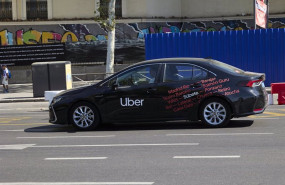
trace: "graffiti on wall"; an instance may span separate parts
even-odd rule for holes
[[[144,38],[144,34],[159,33],[168,33],[189,32],[197,32],[218,31],[225,31],[236,30],[234,31],[243,30],[247,30],[254,29],[254,24],[253,20],[234,20],[230,21],[213,21],[197,22],[169,23],[164,23],[167,25],[158,25],[156,24],[146,27],[139,28],[141,27],[139,23],[129,24],[129,25],[133,27],[138,33],[138,34],[137,38],[142,39]],[[271,19],[268,26],[270,28],[285,28],[285,19]]]
[[[36,28],[28,26],[10,26],[4,29],[0,30],[0,43],[2,46],[9,45],[20,45],[43,44],[55,43],[78,42],[82,42],[107,41],[107,32],[97,23],[88,25],[80,24],[71,24],[49,25],[36,26]],[[144,39],[144,34],[155,33],[167,33],[190,32],[220,31],[237,30],[244,30],[253,29],[254,24],[252,20],[231,20],[227,21],[216,21],[194,22],[155,22],[139,23],[117,23],[116,36],[117,40],[123,40],[130,39],[128,40]],[[269,28],[285,28],[285,18],[281,18],[277,19],[270,19]],[[11,28],[16,31],[11,31],[9,28]]]
[[[0,46],[19,45],[49,44],[52,43],[65,43],[66,55],[66,59],[74,63],[87,62],[100,62],[105,61],[107,44],[106,40],[108,39],[106,30],[96,23],[90,24],[64,24],[36,25],[32,26],[28,25],[14,25],[0,26]],[[145,59],[144,40],[144,35],[151,33],[167,33],[190,32],[222,31],[233,30],[246,30],[253,29],[254,24],[252,20],[228,20],[226,21],[213,21],[191,22],[152,22],[130,23],[118,23],[116,26],[116,52],[115,61],[120,62],[124,61],[130,63],[141,61]],[[271,19],[269,25],[270,28],[285,28],[285,18],[280,18],[276,19]]]
[[[6,29],[0,31],[0,36],[1,44],[2,46],[9,45],[23,45],[42,44],[61,43],[72,42],[87,41],[85,42],[96,41],[103,41],[107,40],[107,36],[105,35],[98,35],[94,36],[88,32],[77,32],[76,30],[70,31],[69,30],[65,28],[69,26],[70,25],[59,25],[62,26],[66,31],[63,33],[43,31],[39,31],[35,29],[31,29],[26,31],[23,29],[18,30],[14,33],[13,33]],[[85,28],[85,26],[80,25],[80,26]],[[82,40],[82,36],[83,34],[83,38]]]

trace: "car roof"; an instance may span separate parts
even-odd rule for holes
[[[109,77],[98,83],[97,85],[101,85],[108,81],[110,79],[114,77],[117,73],[124,72],[124,71],[136,66],[151,64],[168,63],[185,63],[190,62],[193,64],[207,66],[209,66],[211,62],[212,64],[213,59],[200,58],[184,57],[181,57],[177,58],[164,58],[149,60],[144,61],[133,64]]]
[[[211,63],[211,59],[198,58],[182,57],[180,58],[164,58],[149,60],[144,61],[134,64],[137,65],[149,64],[156,63],[179,63],[190,62],[195,64],[199,64],[204,63],[202,64],[207,64]]]

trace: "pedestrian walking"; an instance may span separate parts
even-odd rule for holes
[[[2,65],[2,72],[3,70],[2,75],[2,81],[3,89],[3,93],[7,93],[9,92],[8,87],[8,81],[9,71],[6,65]]]

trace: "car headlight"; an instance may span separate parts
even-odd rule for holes
[[[52,104],[54,104],[62,100],[63,97],[59,96],[60,97],[55,97],[52,102]]]

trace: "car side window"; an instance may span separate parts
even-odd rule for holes
[[[133,86],[144,85],[149,84],[157,82],[156,81],[159,66],[158,64],[154,64],[152,65],[148,65],[136,68],[129,71],[118,76],[116,80],[116,83],[119,87],[124,86]]]
[[[203,69],[197,67],[193,67],[193,78],[191,79],[195,80],[199,80],[206,79],[208,75],[208,74],[205,70],[201,70]]]
[[[107,86],[111,87],[116,84],[117,78],[113,78],[111,79],[107,82],[105,86]]]
[[[199,68],[192,65],[186,64],[166,64],[166,65],[164,73],[164,77],[163,81],[166,82],[174,82],[181,81],[194,80],[198,80],[206,78],[208,73],[204,70]]]

